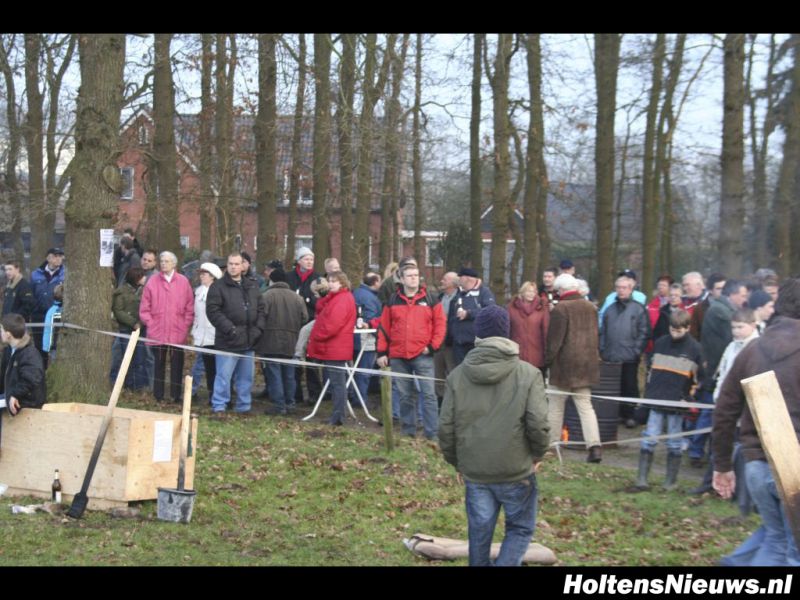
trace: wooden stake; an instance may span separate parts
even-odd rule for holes
[[[393,425],[392,414],[392,400],[391,377],[387,376],[381,376],[381,401],[382,417],[386,449],[390,452],[394,447]],[[388,366],[380,369],[387,373],[392,372]]]
[[[184,394],[182,415],[180,435],[179,462],[177,489],[183,492],[185,481],[185,469],[187,454],[189,433],[191,424],[191,404],[192,376],[186,375],[184,381]]]
[[[786,403],[774,371],[769,371],[740,381],[758,432],[762,447],[766,454],[786,513],[796,542],[800,545],[800,444],[790,418]]]

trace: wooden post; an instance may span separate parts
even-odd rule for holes
[[[800,444],[790,418],[786,403],[774,371],[769,371],[740,381],[757,429],[762,446],[767,456],[796,543],[800,544]]]
[[[391,377],[385,375],[381,377],[381,410],[384,433],[385,443],[387,451],[391,452],[394,447],[393,425],[392,414],[392,400]],[[380,370],[386,373],[391,373],[390,367],[385,367]]]

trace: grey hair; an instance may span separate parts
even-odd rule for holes
[[[590,288],[587,281],[577,277],[577,281],[579,285],[578,290],[580,295],[584,296],[588,296],[590,292]]]
[[[178,264],[178,260],[175,254],[169,251],[162,251],[159,255],[159,260],[164,259],[162,258],[166,258],[170,259],[176,266]]]
[[[683,275],[682,280],[682,281],[687,279],[687,278],[700,280],[701,284],[705,284],[705,280],[702,274],[696,271],[692,271],[687,273]]]
[[[572,274],[563,273],[554,280],[553,287],[558,291],[574,291],[580,289],[580,283]]]

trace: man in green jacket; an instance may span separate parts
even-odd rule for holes
[[[465,482],[470,566],[489,566],[491,543],[500,508],[505,510],[506,532],[495,565],[500,566],[519,566],[534,533],[537,504],[536,473],[549,444],[548,404],[541,372],[530,364],[519,360],[519,345],[509,339],[510,322],[507,309],[491,304],[480,312],[475,321],[475,347],[448,377],[440,416],[439,443],[445,459],[457,469],[459,479]]]

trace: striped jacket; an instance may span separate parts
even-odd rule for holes
[[[652,364],[647,383],[645,397],[650,399],[671,400],[689,400],[691,387],[695,381],[701,358],[701,346],[691,335],[685,335],[679,339],[675,340],[668,334],[657,339],[655,343]],[[664,412],[681,412],[678,410],[658,408]]]

